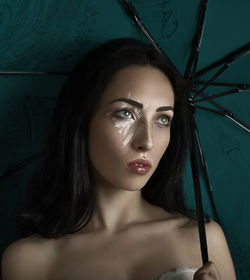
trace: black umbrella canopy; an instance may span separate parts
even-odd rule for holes
[[[249,89],[250,79],[249,71],[250,57],[247,53],[249,41],[249,18],[250,2],[246,0],[199,1],[161,0],[157,1],[141,0],[134,0],[126,3],[132,3],[141,21],[148,30],[161,50],[165,52],[182,75],[192,81],[192,71],[185,75],[186,70],[194,44],[195,35],[202,21],[203,8],[207,5],[202,41],[200,45],[196,73],[192,96],[197,95],[193,103],[197,108],[194,114],[208,170],[209,180],[219,218],[227,237],[239,279],[247,279],[249,275],[250,244],[248,238],[250,231],[250,220],[248,199],[250,190],[249,165],[250,167],[249,134],[246,129],[250,123]],[[2,1],[0,7],[2,23],[0,32],[1,42],[0,62],[1,114],[0,122],[1,130],[1,163],[0,167],[1,181],[1,218],[7,232],[2,233],[3,247],[16,238],[13,229],[16,206],[36,163],[33,157],[39,156],[49,120],[59,91],[67,75],[82,55],[95,46],[109,39],[128,36],[138,38],[145,41],[149,40],[125,10],[122,1],[111,0],[107,1],[77,1],[73,3],[63,0],[58,7],[55,2],[46,5],[42,2],[35,3]],[[204,210],[216,219],[216,215],[206,183],[206,179],[198,158]],[[192,170],[188,163],[185,188],[187,195],[187,203],[194,207]],[[200,75],[203,69],[239,49],[243,51],[235,55],[236,61],[227,60],[210,71]],[[225,63],[231,65],[203,91],[204,82],[210,80]],[[213,104],[209,101],[195,102],[202,98],[230,91],[232,93],[212,100],[218,105]],[[23,72],[18,78],[14,72]]]

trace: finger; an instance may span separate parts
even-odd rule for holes
[[[209,274],[201,274],[196,276],[192,279],[197,280],[217,280],[217,279],[213,277],[208,275]]]
[[[193,280],[218,280],[214,278],[215,277],[209,276],[207,273],[203,274],[204,273],[195,275],[194,276]]]
[[[220,280],[220,276],[218,271],[214,263],[210,261],[209,262],[205,264],[198,270],[196,272],[194,275],[194,280],[209,280],[211,279],[216,280]]]

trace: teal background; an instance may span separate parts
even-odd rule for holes
[[[16,1],[1,0],[0,5],[0,71],[27,71],[70,72],[79,59],[89,50],[110,39],[129,36],[138,38],[147,42],[148,41],[127,15],[116,0],[69,1],[65,0],[30,0]],[[250,186],[250,163],[249,134],[229,120],[208,112],[198,111],[195,114],[208,166],[214,197],[234,262],[238,279],[250,279],[250,208],[249,204]],[[49,76],[0,76],[0,177],[9,170],[14,168],[32,156],[40,153],[47,131],[49,121],[60,89],[67,75],[53,75]],[[199,5],[200,1],[196,0],[183,1],[179,0],[134,0],[133,2],[141,18],[159,44],[166,52],[183,74],[190,53],[190,47],[198,20]],[[250,41],[250,0],[235,0],[210,0],[203,41],[200,52],[198,68],[202,68]],[[38,161],[34,161],[11,176],[6,176],[0,180],[0,254],[8,244],[16,239],[15,226],[16,209],[31,176]],[[240,118],[250,125],[250,90],[235,95],[219,98],[218,102],[229,109]],[[233,83],[250,83],[250,55],[232,65],[218,80]],[[190,167],[188,164],[185,185],[187,204],[194,207],[192,179]],[[205,210],[213,217],[212,211],[203,182],[202,189]],[[213,94],[229,88],[210,87],[206,94]],[[209,78],[210,74],[201,78]]]

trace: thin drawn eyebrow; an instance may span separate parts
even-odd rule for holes
[[[115,102],[125,102],[130,104],[140,109],[144,108],[143,107],[143,104],[140,103],[134,100],[125,98],[117,98],[119,99],[115,99],[108,103],[111,104]],[[173,106],[162,106],[164,107],[160,107],[155,111],[158,112],[171,110],[174,111],[174,110]]]

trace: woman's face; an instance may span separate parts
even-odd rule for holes
[[[168,78],[158,69],[148,66],[137,66],[136,65],[122,69],[115,74],[104,90],[100,104],[90,123],[89,140],[89,151],[91,166],[96,183],[103,184],[113,188],[117,188],[125,190],[139,190],[145,185],[156,169],[160,160],[167,148],[170,140],[170,124],[173,117],[174,101],[174,92],[171,84]],[[152,166],[150,170],[145,174],[138,174],[132,171],[126,164],[137,159],[144,159],[149,160]]]

